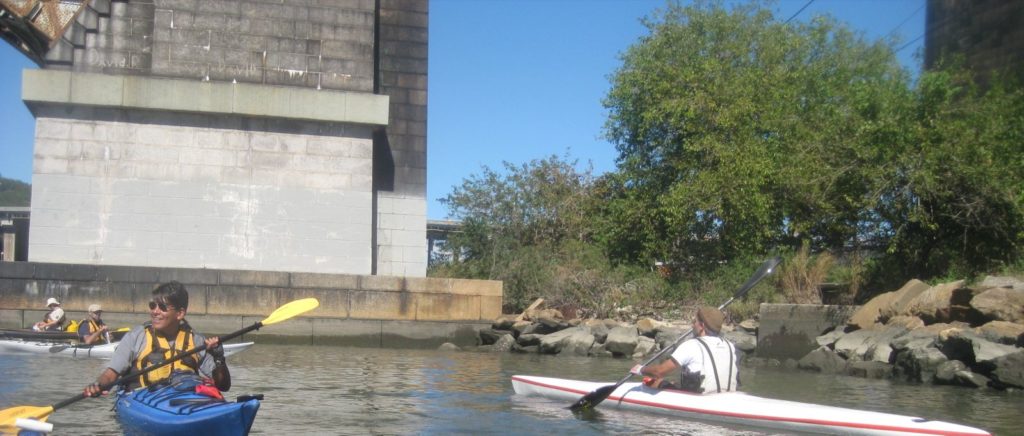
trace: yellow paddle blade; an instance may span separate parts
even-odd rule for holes
[[[52,406],[16,406],[11,408],[0,410],[0,434],[17,434],[19,431],[15,424],[17,419],[22,418],[28,418],[40,421],[45,421],[54,410]]]
[[[291,318],[311,310],[319,306],[319,301],[314,298],[307,298],[296,300],[286,304],[278,308],[265,319],[262,322],[263,326],[277,323]]]

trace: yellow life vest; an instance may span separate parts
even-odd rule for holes
[[[77,333],[79,329],[81,322],[80,322],[73,320],[71,320],[66,329],[67,332]]]
[[[146,343],[134,365],[137,370],[142,370],[147,367],[163,363],[177,355],[194,348],[194,340],[191,328],[184,322],[180,327],[174,342],[174,347],[170,346],[166,338],[159,336],[151,325],[146,325]],[[142,375],[139,380],[140,386],[146,386],[167,378],[175,371],[180,371],[198,373],[199,364],[194,355],[190,355],[169,365],[164,366]]]

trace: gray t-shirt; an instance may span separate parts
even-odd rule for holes
[[[137,326],[123,336],[115,350],[107,366],[120,375],[124,374],[127,370],[132,369],[132,362],[136,360],[141,354],[141,352],[146,345],[146,335],[144,326]],[[201,375],[208,377],[212,377],[215,366],[214,360],[205,350],[197,354],[200,364],[199,371]],[[194,346],[202,345],[206,338],[193,330],[193,336]],[[169,345],[174,346],[174,340],[170,340]]]

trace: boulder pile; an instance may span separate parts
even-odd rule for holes
[[[476,350],[487,351],[574,355],[583,356],[629,358],[639,360],[672,344],[681,336],[689,333],[692,325],[692,320],[664,321],[651,318],[642,318],[633,322],[608,319],[566,320],[557,309],[533,309],[519,315],[504,315],[496,320],[491,327],[478,331],[479,345]],[[735,326],[727,325],[723,327],[723,335],[745,352],[753,352],[756,347],[756,322],[751,320]]]
[[[816,338],[819,348],[800,359],[783,362],[756,357],[758,321],[748,320],[723,326],[723,335],[737,346],[745,365],[779,365],[807,370],[875,378],[893,378],[916,382],[1005,389],[1024,389],[1024,280],[1005,277],[988,277],[979,284],[967,287],[960,281],[931,286],[918,280],[912,280],[898,290],[879,295],[859,308],[845,324]],[[672,344],[681,336],[689,333],[693,319],[670,321],[643,318],[632,322],[608,319],[566,320],[558,310],[532,308],[521,315],[502,315],[490,327],[479,331],[478,351],[490,351],[626,358],[638,361]],[[693,308],[682,312],[692,314]]]
[[[893,378],[917,382],[1003,389],[1019,389],[1024,387],[1024,281],[1003,277],[988,277],[979,284],[968,287],[959,281],[932,286],[917,280],[912,280],[898,290],[879,295],[864,305],[852,315],[846,325],[816,338],[820,347],[795,363],[798,368],[831,373],[844,373],[876,378]]]

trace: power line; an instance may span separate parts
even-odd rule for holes
[[[919,12],[926,7],[926,2],[922,2],[921,6],[920,6],[895,27],[886,34],[892,35],[901,27],[905,24]]]
[[[903,50],[905,48],[911,45],[921,39],[925,36],[925,34],[921,34],[921,35],[914,39],[906,43],[897,49],[894,50],[894,54],[899,52]]]
[[[814,0],[810,0],[802,7],[788,19],[786,20],[784,24],[787,24],[795,18],[805,9],[812,3],[814,2]]]

